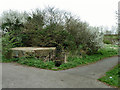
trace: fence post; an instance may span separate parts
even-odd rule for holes
[[[67,63],[67,56],[65,51],[64,54],[64,63]]]

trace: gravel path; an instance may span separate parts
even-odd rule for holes
[[[30,67],[19,65],[15,63],[3,63],[2,66],[2,87],[5,88],[110,88],[112,87],[108,86],[101,82],[97,80],[100,77],[104,75],[106,71],[107,71],[113,67],[118,63],[118,57],[112,57],[96,62],[98,63],[91,64],[84,66],[82,66],[71,69],[60,71],[55,71],[47,70],[31,67]],[[0,65],[1,67],[1,63]]]

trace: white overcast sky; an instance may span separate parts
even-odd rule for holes
[[[120,0],[0,0],[0,15],[1,15],[3,11],[11,9],[14,10],[22,11],[26,10],[24,11],[29,11],[35,9],[35,8],[39,8],[43,9],[49,5],[49,6],[53,6],[60,9],[60,10],[64,10],[72,12],[72,14],[76,15],[80,17],[82,21],[85,21],[89,23],[90,25],[95,26],[103,26],[101,25],[105,26],[112,27],[110,26],[116,25],[117,21],[116,19],[116,15],[115,12],[117,11],[118,7],[118,1]]]

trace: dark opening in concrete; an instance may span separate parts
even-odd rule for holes
[[[55,61],[55,66],[59,67],[62,63],[62,61],[60,59],[59,61]]]

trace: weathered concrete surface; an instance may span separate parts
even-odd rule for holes
[[[19,57],[17,58],[24,57],[31,57],[31,56],[43,59],[44,61],[44,59],[48,59],[47,57],[51,57],[49,59],[52,59],[54,58],[56,47],[17,47],[15,48],[11,48],[11,51],[7,54],[6,58],[10,59],[8,58]]]
[[[97,63],[88,65],[75,68],[67,70],[61,71],[54,71],[39,69],[37,68],[24,66],[13,63],[3,63],[2,67],[3,69],[3,78],[2,76],[3,84],[3,88],[110,88],[112,87],[108,86],[101,82],[97,81],[97,80],[100,76],[104,75],[106,71],[110,69],[118,63],[118,57],[114,57],[106,59],[105,59],[98,62]]]

